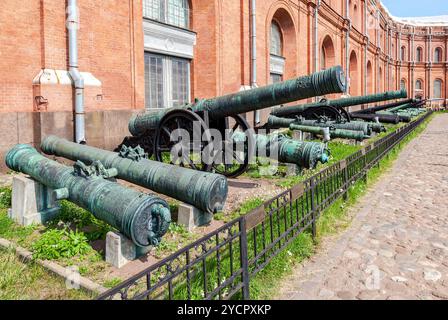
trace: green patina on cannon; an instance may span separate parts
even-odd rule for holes
[[[277,116],[269,116],[267,126],[270,128],[289,128],[291,124],[295,124],[308,126],[319,127],[331,127],[335,129],[339,129],[357,131],[362,131],[365,136],[370,136],[373,130],[379,130],[380,126],[371,123],[355,121],[347,122],[341,122],[327,121],[326,119],[314,120],[306,120],[301,117],[298,117],[294,119],[275,117]]]
[[[296,165],[301,168],[312,169],[316,167],[318,163],[328,163],[330,152],[324,143],[299,141],[289,138],[282,134],[273,134],[267,135],[257,134],[255,137],[255,148],[258,155],[262,152],[267,157],[275,159],[283,163],[291,163]],[[236,133],[231,137],[236,143],[243,141],[245,138],[244,134],[240,133]]]
[[[347,139],[352,139],[357,141],[361,141],[370,137],[365,135],[363,131],[357,131],[340,129],[332,128],[330,125],[329,130],[330,138],[332,139],[336,138]],[[292,124],[289,127],[290,130],[294,130],[311,133],[316,135],[320,135],[324,136],[323,128],[321,127],[306,126],[302,125]]]
[[[143,149],[123,146],[119,153],[112,152],[84,145],[80,145],[54,136],[48,136],[41,144],[41,150],[47,154],[64,157],[75,161],[80,160],[87,163],[91,163],[95,161],[99,161],[107,168],[115,168],[118,172],[118,178],[122,179],[171,197],[192,205],[199,209],[211,213],[215,213],[221,210],[224,206],[227,197],[228,189],[227,179],[224,176],[212,173],[202,172],[158,162],[146,159]]]
[[[154,195],[146,194],[124,187],[108,180],[117,175],[117,170],[113,168],[106,169],[100,162],[96,162],[92,165],[88,166],[79,161],[72,167],[65,166],[47,158],[38,153],[36,149],[29,145],[16,145],[6,154],[6,164],[10,169],[27,174],[44,185],[54,190],[54,195],[57,200],[66,199],[89,211],[97,218],[111,225],[133,241],[136,246],[143,247],[159,244],[163,236],[168,230],[171,220],[171,216],[169,206],[165,201]]]
[[[350,120],[350,116],[343,108],[384,101],[403,98],[407,97],[407,93],[405,89],[398,91],[391,91],[382,93],[363,96],[351,97],[332,100],[322,100],[321,102],[311,103],[293,106],[286,106],[275,108],[271,113],[271,115],[282,117],[295,117],[301,115],[309,119],[308,114],[311,116],[329,116],[335,120],[342,120],[339,116],[336,118],[330,115],[334,112],[339,112],[340,115],[346,118],[346,120]]]
[[[134,116],[129,123],[129,130],[134,137],[128,137],[123,143],[129,146],[141,145],[149,154],[153,154],[157,161],[164,161],[163,154],[173,149],[174,145],[178,144],[178,140],[173,141],[172,136],[178,129],[185,129],[192,137],[190,143],[192,152],[190,159],[197,158],[199,153],[207,147],[214,140],[208,129],[213,129],[221,134],[223,150],[231,143],[231,136],[236,132],[246,132],[246,147],[253,138],[253,134],[249,131],[250,127],[245,119],[240,114],[312,97],[335,93],[342,93],[345,89],[345,80],[341,66],[332,68],[309,75],[262,87],[210,99],[198,100],[193,103],[177,108],[164,109],[158,112],[147,113]],[[196,163],[196,161],[185,161],[183,164],[199,170],[217,172],[229,177],[235,177],[245,172],[249,164],[248,160],[250,152],[247,148],[243,159],[235,161],[235,165],[223,164],[223,158],[218,154],[212,163]]]
[[[412,103],[416,103],[418,101],[414,99],[406,99],[404,100],[400,100],[400,101],[387,104],[368,108],[366,109],[356,111],[351,113],[352,114],[373,114],[376,112],[385,110],[401,106]]]
[[[350,113],[350,117],[353,119],[358,119],[366,121],[374,121],[378,120],[381,123],[385,123],[398,124],[402,119],[397,115],[374,114],[366,113]]]

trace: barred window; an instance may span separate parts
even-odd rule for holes
[[[143,0],[143,16],[147,18],[155,20],[183,28],[189,28],[189,24],[190,10],[188,0]]]
[[[145,88],[146,108],[150,109],[159,108],[178,107],[190,101],[190,60],[161,55],[145,52]]]
[[[270,80],[271,84],[278,83],[283,81],[283,79],[282,75],[273,73],[271,73],[270,76]]]
[[[283,52],[282,43],[282,37],[280,28],[277,23],[273,21],[271,24],[271,44],[270,53],[274,55],[281,56],[282,56],[282,50]]]
[[[442,81],[438,79],[434,81],[434,94],[433,98],[438,99],[442,98]]]
[[[405,90],[406,90],[406,80],[402,79],[400,83],[400,89]]]

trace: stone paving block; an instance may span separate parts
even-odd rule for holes
[[[320,252],[302,266],[299,272],[284,281],[279,297],[285,289],[293,299],[394,299],[448,299],[448,210],[448,202],[443,195],[448,191],[448,175],[446,169],[448,165],[448,113],[435,117],[424,132],[405,147],[392,167],[352,210],[357,213],[350,227],[344,232],[324,245]],[[428,155],[434,155],[434,150],[445,156],[429,161]],[[374,290],[367,290],[366,286],[375,284],[380,287]],[[429,132],[442,132],[436,140]]]

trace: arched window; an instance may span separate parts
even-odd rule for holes
[[[282,36],[281,31],[279,26],[274,20],[271,24],[271,44],[270,53],[274,55],[281,56],[282,56],[283,47],[282,40]]]
[[[325,70],[326,68],[326,54],[324,46],[322,46],[321,49],[321,61],[320,66],[321,64],[321,70]]]
[[[435,49],[434,58],[434,62],[439,63],[437,62],[442,62],[442,50],[441,48],[437,48]]]
[[[434,93],[433,98],[438,99],[442,98],[442,80],[438,79],[437,78],[434,82]]]
[[[422,90],[423,84],[422,86],[422,82],[421,80],[417,80],[415,85],[415,89],[418,90]]]
[[[418,62],[422,62],[423,58],[423,49],[420,47],[418,47],[416,51],[416,61]]]
[[[324,40],[321,47],[321,65],[320,63],[321,70],[323,70],[333,66],[335,63],[335,51],[331,37],[327,35],[324,39]]]
[[[152,19],[172,25],[187,29],[189,26],[190,9],[188,0],[143,0],[143,16],[147,18]]]
[[[400,89],[402,90],[406,90],[406,80],[404,79],[403,78],[400,82]]]
[[[400,58],[401,56],[401,61],[406,61],[406,48],[407,47],[403,46],[401,48],[401,54]]]

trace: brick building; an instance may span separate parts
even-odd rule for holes
[[[447,95],[448,41],[448,17],[440,17],[407,19],[392,17],[378,0],[119,0],[78,0],[80,26],[78,39],[79,49],[79,67],[85,82],[86,137],[89,144],[112,149],[128,134],[127,121],[133,112],[178,105],[196,98],[212,97],[310,73],[337,64],[342,65],[349,78],[348,94],[359,95],[406,87],[411,96],[426,97],[444,105]],[[73,139],[73,90],[68,68],[68,44],[66,1],[46,0],[3,0],[0,4],[0,66],[3,76],[0,82],[0,155],[17,142],[39,144],[41,138],[51,133]],[[252,124],[257,119],[252,115],[246,115]],[[261,113],[261,122],[268,111]]]

